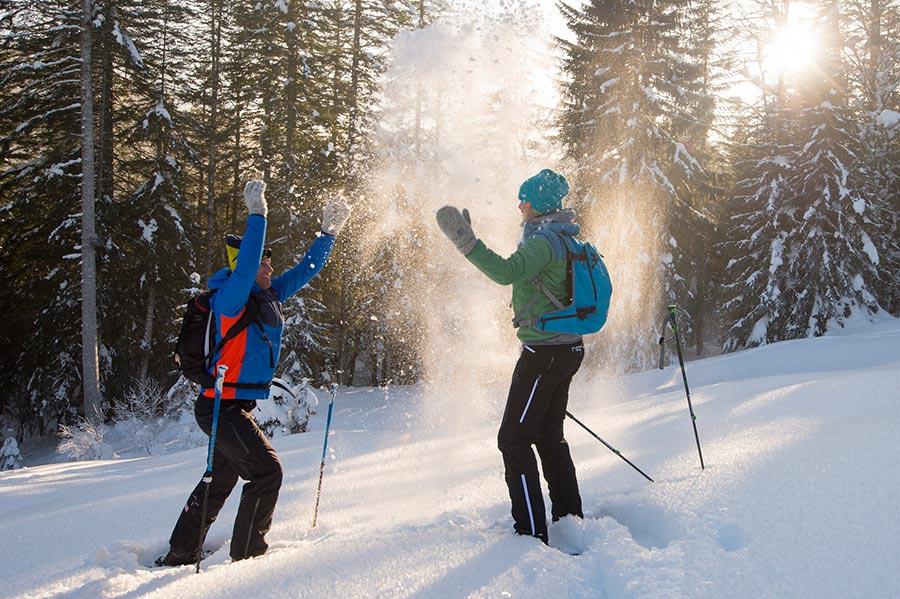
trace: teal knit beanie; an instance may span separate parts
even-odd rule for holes
[[[518,195],[518,199],[529,204],[532,209],[541,214],[562,210],[562,199],[569,193],[569,185],[563,176],[549,169],[544,169],[534,176],[528,179],[521,185]]]

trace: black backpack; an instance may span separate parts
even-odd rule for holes
[[[177,368],[185,378],[200,385],[204,388],[213,388],[215,384],[215,377],[209,373],[210,361],[223,346],[245,329],[256,319],[259,311],[259,302],[251,295],[248,299],[244,313],[218,344],[214,344],[216,332],[215,319],[210,308],[210,300],[217,289],[205,291],[191,298],[186,306],[173,357]]]

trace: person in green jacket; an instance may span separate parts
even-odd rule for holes
[[[518,337],[522,344],[521,354],[515,368],[498,437],[498,445],[503,457],[506,481],[511,501],[515,533],[537,537],[548,544],[548,529],[537,463],[532,447],[536,447],[548,485],[553,522],[565,518],[566,542],[578,545],[571,530],[581,531],[583,515],[575,468],[563,431],[570,384],[585,357],[581,336],[540,331],[531,325],[535,316],[555,310],[555,306],[531,281],[537,275],[556,298],[568,304],[566,285],[566,248],[559,235],[576,235],[581,231],[572,210],[563,209],[562,200],[570,191],[566,178],[549,169],[545,169],[521,184],[518,196],[524,234],[517,250],[507,258],[500,257],[475,236],[467,209],[462,212],[452,206],[443,206],[437,213],[438,224],[444,233],[472,264],[497,284],[512,285],[512,300]]]

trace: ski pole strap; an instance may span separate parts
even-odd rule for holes
[[[289,394],[293,399],[297,399],[297,396],[287,384],[282,380],[276,377],[271,381],[270,385],[277,387],[283,390]]]
[[[666,325],[669,324],[673,332],[673,337],[668,340],[670,340],[677,335],[677,326],[675,320],[675,314],[676,306],[672,305],[668,306],[668,311],[663,321],[659,342],[660,348],[659,369],[664,370],[664,345],[667,339],[665,335],[666,331]]]

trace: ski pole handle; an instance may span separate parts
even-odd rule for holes
[[[217,370],[217,374],[215,386],[215,390],[219,400],[224,387],[224,380],[225,374],[228,369],[228,365],[218,365]]]
[[[677,330],[676,328],[675,321],[675,317],[677,308],[677,304],[672,304],[668,305],[668,311],[672,318],[672,322],[673,330]]]

